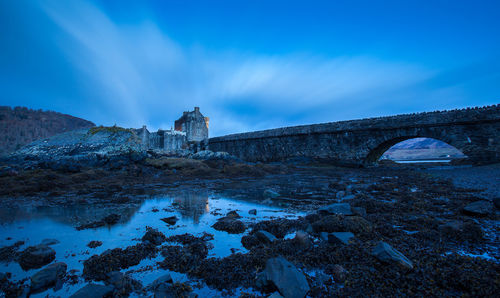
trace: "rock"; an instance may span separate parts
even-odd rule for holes
[[[96,284],[88,284],[82,288],[69,297],[72,298],[90,298],[88,297],[96,298],[100,298],[105,297],[112,294],[112,293],[114,289],[112,286],[107,286]]]
[[[41,244],[44,245],[48,246],[53,245],[60,243],[57,239],[46,239],[42,240]]]
[[[20,253],[19,259],[19,263],[23,270],[36,269],[41,267],[51,262],[55,259],[56,251],[46,245],[38,245],[36,246],[30,246]]]
[[[275,292],[269,296],[267,297],[270,298],[283,298],[283,296],[278,293],[280,292]]]
[[[309,237],[309,234],[303,231],[297,231],[293,240],[296,243],[302,247],[306,248],[311,246],[311,241]]]
[[[413,263],[400,252],[393,248],[388,244],[382,241],[372,250],[372,255],[382,262],[387,263],[396,263],[406,268],[411,269],[413,268]]]
[[[346,245],[354,238],[354,234],[350,232],[334,232],[329,234],[328,235],[328,242],[332,244],[344,244]]]
[[[346,278],[347,272],[341,265],[336,264],[336,265],[333,266],[332,270],[332,274],[334,281],[340,283],[344,282]]]
[[[87,245],[89,248],[94,248],[98,247],[102,245],[102,242],[101,241],[97,241],[93,240],[94,241],[90,241]]]
[[[157,289],[160,285],[165,283],[172,284],[173,282],[173,280],[170,274],[167,274],[160,277],[155,280],[145,288],[148,291],[153,291]]]
[[[256,215],[257,214],[257,210],[255,209],[251,209],[251,211],[250,209],[248,213],[252,215]]]
[[[279,197],[280,195],[279,193],[272,189],[266,189],[263,193],[264,198],[267,199],[273,199]]]
[[[319,209],[319,213],[322,214],[328,214],[347,215],[353,215],[353,213],[351,207],[349,203],[334,203]]]
[[[227,218],[226,217],[219,219],[212,227],[217,230],[224,231],[225,231],[231,234],[238,234],[242,233],[246,230],[246,226],[245,225],[242,221],[235,219]]]
[[[265,244],[269,244],[277,240],[277,238],[272,234],[268,232],[263,230],[260,230],[254,233],[254,234],[260,242]]]
[[[356,215],[363,217],[366,217],[367,215],[366,209],[362,207],[353,207],[351,208],[355,216]]]
[[[233,210],[233,211],[228,212],[226,216],[226,218],[231,219],[238,219],[242,217],[237,213],[237,212]]]
[[[155,245],[159,245],[166,241],[166,236],[162,233],[160,232],[156,229],[150,227],[146,227],[146,231],[145,235],[141,239],[143,242],[148,241],[153,244]]]
[[[328,242],[329,233],[325,232],[320,232],[320,239],[326,242]]]
[[[166,223],[170,225],[175,225],[178,219],[176,216],[171,216],[169,217],[168,217],[160,219],[161,220]]]
[[[55,286],[58,281],[62,282],[62,278],[66,275],[67,265],[61,261],[57,263],[51,264],[34,274],[31,278],[31,292],[33,293],[40,292],[51,287]]]
[[[468,215],[477,216],[485,216],[493,212],[493,203],[490,202],[485,200],[480,200],[482,201],[477,201],[469,204],[463,208],[463,213]]]
[[[499,209],[500,209],[500,197],[497,197],[493,199],[493,202],[496,208]]]
[[[480,226],[476,223],[471,221],[465,222],[455,220],[442,224],[438,226],[439,231],[442,237],[463,241],[466,240],[471,240],[475,241],[483,239],[484,233]]]
[[[138,281],[121,272],[117,271],[112,272],[108,273],[108,279],[104,281],[106,285],[111,285],[116,289],[113,296],[128,296],[131,292],[136,291],[142,289],[142,284]]]
[[[289,297],[305,297],[310,289],[305,276],[292,264],[282,257],[275,258],[267,259],[265,270],[263,272],[265,280],[274,284],[282,296],[286,298]]]

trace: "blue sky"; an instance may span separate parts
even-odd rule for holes
[[[53,110],[85,118],[98,124],[137,127],[147,124],[150,130],[170,128],[183,111],[199,105],[205,116],[210,116],[211,136],[275,127],[493,104],[500,103],[500,1],[173,1],[38,1],[0,1],[0,104]]]

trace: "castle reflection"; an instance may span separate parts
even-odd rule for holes
[[[198,224],[200,219],[202,215],[210,211],[208,200],[209,200],[208,194],[205,192],[201,192],[184,192],[181,194],[174,197],[173,201],[172,206],[179,211],[182,217],[188,218],[192,218],[194,223]]]

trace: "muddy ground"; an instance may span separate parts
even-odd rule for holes
[[[242,242],[249,252],[238,253],[222,258],[207,257],[208,238],[189,235],[173,240],[157,235],[154,241],[144,241],[129,248],[118,248],[110,254],[89,256],[81,276],[89,282],[107,280],[109,271],[124,270],[142,259],[160,255],[166,258],[157,264],[162,268],[183,273],[231,296],[236,288],[254,289],[253,295],[267,296],[280,289],[278,285],[260,283],[258,275],[266,269],[266,260],[280,255],[293,264],[306,277],[311,297],[339,296],[496,296],[500,291],[500,238],[499,211],[493,202],[498,194],[500,171],[498,166],[480,167],[462,167],[440,171],[408,166],[389,166],[363,169],[343,168],[325,164],[301,163],[251,164],[217,161],[177,160],[151,160],[125,165],[73,170],[21,169],[7,165],[3,166],[0,177],[1,217],[8,218],[13,210],[24,204],[69,206],[73,204],[97,205],[103,211],[93,223],[108,225],[109,214],[118,214],[152,195],[187,189],[207,189],[225,196],[248,198],[302,211],[308,215],[294,219],[277,218],[245,225]],[[381,241],[387,243],[411,261],[412,269],[393,261],[382,261],[373,255],[373,250]],[[25,283],[17,283],[2,275],[1,288],[9,296],[16,296],[26,292]],[[347,203],[353,210],[352,214],[331,214],[318,209],[333,203]],[[355,235],[347,244],[328,241],[322,233],[351,232]],[[114,296],[140,295],[150,293],[140,287],[115,289]],[[3,247],[0,254],[3,261],[15,261],[20,254],[15,247]],[[464,208],[472,202],[487,200],[486,211],[481,213],[467,212]],[[188,295],[190,285],[175,285],[176,296]],[[276,241],[264,241],[257,236],[258,231],[266,231],[276,237]],[[75,222],[73,226],[93,228],[92,222]],[[228,226],[238,218],[226,218]]]

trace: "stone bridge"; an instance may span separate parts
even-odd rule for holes
[[[248,161],[278,161],[298,157],[305,157],[326,160],[342,165],[363,166],[374,164],[386,150],[397,143],[411,138],[422,137],[437,139],[452,145],[466,155],[472,163],[480,164],[495,163],[500,162],[500,105],[447,111],[429,112],[347,121],[288,127],[209,138],[209,148],[213,151],[224,151]]]

